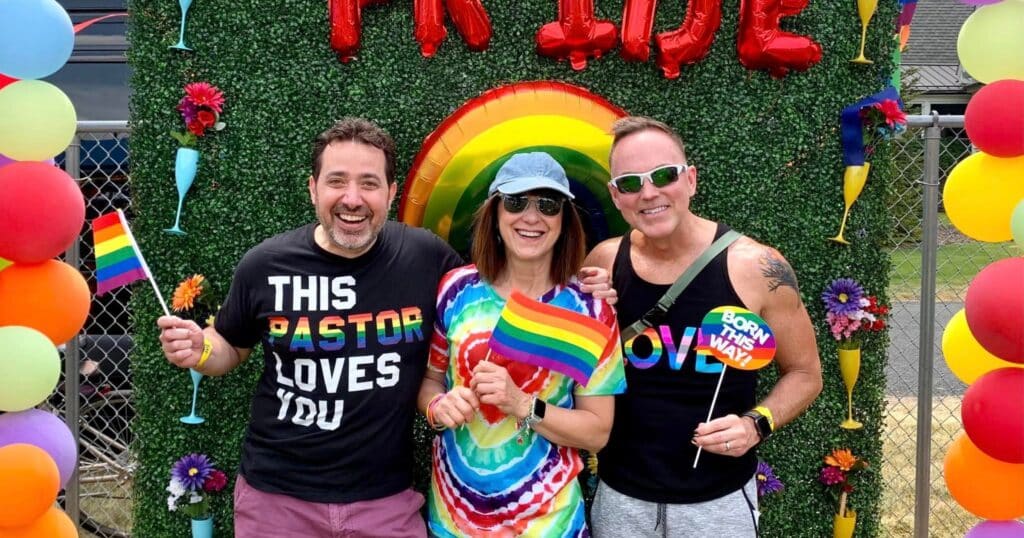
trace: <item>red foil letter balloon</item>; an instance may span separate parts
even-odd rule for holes
[[[780,17],[796,15],[807,6],[809,0],[741,0],[737,44],[739,59],[746,68],[755,70],[766,69],[775,77],[782,77],[790,70],[805,70],[821,60],[821,46],[809,37],[782,31],[779,24]],[[657,34],[655,41],[658,52],[657,62],[666,78],[678,78],[681,65],[694,65],[707,55],[721,22],[721,0],[689,0],[684,20],[678,29]],[[658,0],[627,0],[624,10],[622,29],[622,58],[632,61],[646,61],[649,56],[649,42]]]
[[[789,70],[804,71],[819,62],[822,55],[821,46],[809,37],[782,31],[779,24],[780,18],[799,14],[808,4],[808,0],[741,0],[740,4],[739,27],[737,41],[737,48],[740,62],[748,69],[757,70],[766,68],[773,77],[780,78],[786,75]]]
[[[546,24],[539,30],[536,36],[537,49],[540,54],[561,60],[568,58],[572,69],[579,71],[586,67],[588,57],[598,58],[616,45],[617,31],[614,24],[607,20],[595,21],[594,0],[558,0],[558,21]]]
[[[353,59],[360,46],[361,26],[361,9],[369,5],[385,3],[389,0],[328,0],[331,45],[342,62],[346,63]],[[480,0],[446,0],[447,8],[453,22],[469,49],[476,51],[481,51],[487,48],[492,35],[492,29],[489,17]],[[447,32],[444,26],[444,11],[441,0],[414,0],[414,37],[420,44],[421,54],[425,57],[432,57],[446,37]]]

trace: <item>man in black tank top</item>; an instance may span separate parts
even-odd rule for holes
[[[665,315],[647,330],[623,342],[628,390],[616,398],[615,420],[608,445],[599,455],[600,484],[592,514],[594,536],[756,536],[758,518],[755,482],[756,445],[804,411],[822,390],[821,369],[812,325],[800,297],[794,272],[778,251],[743,236],[709,262],[679,296]],[[687,165],[683,142],[668,125],[644,117],[621,118],[613,127],[614,137],[610,158],[612,199],[633,231],[597,245],[585,264],[608,268],[619,297],[617,307],[619,327],[627,328],[649,311],[688,267],[729,228],[691,213],[689,204],[696,191],[696,168]],[[694,352],[696,331],[708,310],[725,305],[741,306],[761,316],[776,334],[779,380],[762,402],[755,401],[757,372],[730,369],[724,377],[713,420],[704,422],[723,364]],[[698,447],[703,449],[697,468],[692,467]]]

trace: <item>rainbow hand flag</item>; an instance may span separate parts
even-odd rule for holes
[[[488,343],[493,352],[512,360],[541,367],[567,375],[583,386],[587,384],[599,361],[610,345],[618,345],[612,340],[612,329],[600,321],[585,315],[530,299],[517,291],[513,291],[503,310]]]
[[[147,278],[145,264],[125,221],[123,213],[119,211],[100,216],[92,221],[96,262],[97,296],[130,283]]]

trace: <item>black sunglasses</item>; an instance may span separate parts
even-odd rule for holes
[[[659,167],[644,173],[632,174],[626,174],[615,177],[610,182],[620,193],[627,194],[637,193],[641,191],[645,178],[658,188],[664,187],[675,182],[679,179],[681,173],[689,167],[683,164],[672,164]]]
[[[512,214],[517,214],[525,211],[529,206],[531,201],[535,203],[538,211],[543,215],[551,217],[557,215],[561,212],[564,199],[560,198],[554,198],[543,196],[530,196],[523,194],[509,195],[511,194],[501,194],[504,210]]]

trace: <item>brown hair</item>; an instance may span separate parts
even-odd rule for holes
[[[498,231],[498,206],[501,199],[501,195],[493,195],[476,212],[474,216],[474,228],[470,253],[472,262],[476,264],[479,275],[492,284],[507,266],[506,252]],[[562,228],[561,233],[553,248],[553,253],[549,276],[553,282],[565,285],[582,265],[586,254],[585,236],[581,218],[571,200],[565,200],[562,212]]]
[[[685,145],[678,133],[666,124],[652,118],[640,116],[628,116],[619,119],[614,122],[611,129],[613,136],[613,142],[609,154],[609,160],[619,142],[630,135],[647,130],[655,130],[663,133],[670,137],[678,146],[685,162],[686,158]]]
[[[376,124],[366,119],[353,117],[346,117],[337,121],[329,128],[318,135],[313,145],[312,156],[312,163],[313,179],[318,178],[321,168],[321,157],[327,146],[334,142],[354,141],[380,149],[384,153],[386,162],[386,180],[389,185],[395,182],[396,156],[395,144],[392,138]]]

